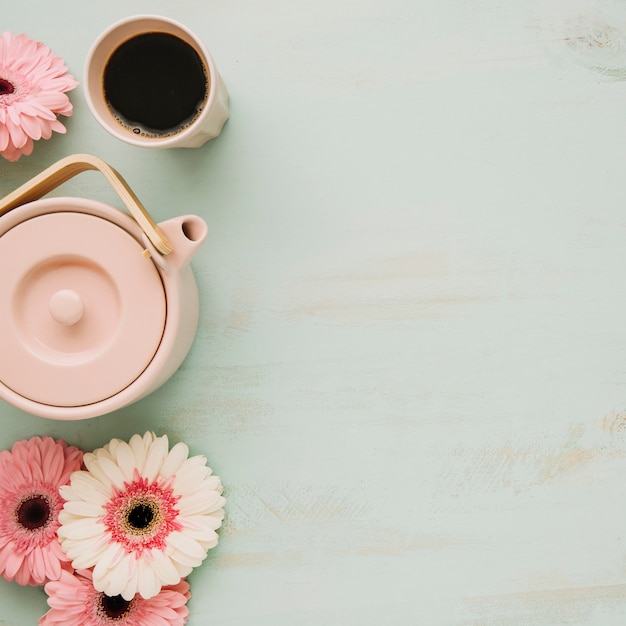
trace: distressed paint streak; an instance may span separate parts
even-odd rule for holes
[[[362,533],[358,533],[354,544],[338,550],[337,553],[344,556],[355,555],[366,557],[376,556],[403,557],[409,553],[427,550],[442,550],[458,544],[459,541],[443,536],[422,534],[410,532],[402,532],[396,529],[386,529],[376,528],[369,538]]]
[[[243,286],[235,291],[227,324],[227,330],[230,332],[237,332],[248,331],[255,312],[255,305],[259,297],[260,291],[256,288]]]
[[[303,276],[287,284],[284,307],[288,314],[297,317],[313,317],[340,320],[382,320],[437,319],[465,306],[498,300],[496,282],[489,279],[484,283],[469,284],[453,273],[449,255],[443,252],[426,251],[409,253],[396,257],[378,259],[363,266],[320,275]]]
[[[626,79],[626,29],[616,24],[607,23],[603,18],[590,16],[586,18],[581,18],[576,24],[570,24],[571,32],[565,35],[565,40],[579,62],[595,72],[622,80]]]
[[[317,301],[305,305],[295,306],[288,309],[289,314],[298,317],[309,317],[338,320],[371,320],[380,321],[426,319],[438,319],[473,304],[485,304],[489,300],[479,297],[453,298],[431,298],[417,299],[413,297],[389,297],[385,302],[378,298],[367,302],[360,302],[358,298],[344,293],[344,297]]]
[[[273,527],[276,523],[283,525],[304,522],[311,523],[321,521],[329,523],[334,520],[359,520],[371,510],[371,503],[365,498],[359,499],[354,491],[346,492],[335,486],[297,486],[284,484],[282,485],[243,485],[231,488],[228,494],[230,513],[225,526],[227,533],[244,532],[268,524]]]
[[[540,31],[550,33],[556,41],[564,44],[566,56],[576,63],[600,74],[619,80],[626,80],[626,12],[624,4],[610,0],[597,0],[593,3],[564,0],[560,2],[547,3],[547,7],[542,7],[533,23]]]
[[[490,596],[482,596],[464,599],[464,613],[476,614],[459,621],[463,626],[530,626],[534,624],[547,624],[593,626],[608,626],[601,620],[596,622],[593,616],[598,605],[626,609],[626,584],[573,587],[540,590]]]
[[[485,445],[475,449],[459,445],[453,451],[454,458],[467,460],[461,470],[456,462],[444,476],[444,481],[459,490],[468,491],[494,491],[501,488],[510,488],[516,491],[525,490],[537,485],[548,483],[564,475],[582,471],[594,460],[601,459],[620,458],[626,456],[626,451],[620,447],[611,446],[608,436],[594,437],[590,443],[584,442],[585,428],[581,423],[571,427],[563,443],[555,448],[540,444],[523,446],[508,444],[504,446]],[[623,416],[612,417],[608,415],[602,422],[602,428],[612,435],[616,429],[626,431]]]
[[[602,419],[601,426],[603,431],[608,433],[615,438],[626,436],[626,412],[612,412],[608,414]]]
[[[388,528],[372,528],[364,530],[363,527],[354,527],[351,532],[346,528],[346,535],[342,537],[326,532],[322,532],[323,539],[319,548],[319,554],[332,555],[332,559],[371,558],[381,557],[390,558],[403,558],[412,553],[426,551],[437,551],[446,549],[457,544],[457,541],[441,536],[406,532]],[[223,550],[216,555],[212,564],[215,568],[265,567],[301,565],[311,559],[306,548],[293,541],[289,534],[282,537],[265,535],[267,545],[276,548],[263,551],[242,549],[240,545],[238,551],[234,552]],[[230,543],[231,548],[235,549],[236,544]],[[228,533],[223,536],[232,535]]]
[[[564,473],[583,470],[586,465],[594,458],[602,452],[597,450],[564,449],[553,453],[545,453],[538,455],[536,461],[538,468],[539,483],[545,483]]]
[[[269,418],[275,414],[276,409],[273,403],[256,398],[253,394],[246,395],[243,391],[236,395],[224,390],[221,392],[208,394],[202,402],[191,402],[181,405],[177,411],[168,420],[168,430],[182,439],[207,435],[210,429],[216,429],[231,440],[244,433],[256,433],[268,430],[270,423]]]
[[[222,553],[215,557],[212,566],[218,569],[236,568],[251,568],[264,567],[287,566],[296,566],[301,565],[306,557],[303,551],[268,550],[266,551],[253,551]]]

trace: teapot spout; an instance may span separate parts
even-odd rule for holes
[[[171,264],[179,268],[189,263],[206,238],[208,231],[207,225],[203,219],[194,215],[184,215],[159,223],[159,227],[171,243],[173,248],[172,252],[167,255],[167,265]]]

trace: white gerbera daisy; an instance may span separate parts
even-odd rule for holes
[[[217,531],[224,517],[221,481],[206,464],[206,458],[200,455],[189,458],[189,448],[183,443],[178,443],[170,451],[167,437],[148,432],[144,436],[134,435],[129,442],[113,439],[105,446],[85,455],[83,461],[87,470],[74,472],[68,485],[59,490],[66,503],[59,515],[60,526],[58,533],[62,548],[76,569],[93,568],[93,583],[96,590],[110,596],[121,596],[126,600],[132,600],[136,593],[147,599],[157,595],[163,586],[176,584],[204,560],[209,549],[218,544]]]

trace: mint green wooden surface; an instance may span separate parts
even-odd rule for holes
[[[79,78],[90,42],[109,24],[127,15],[149,12],[173,17],[194,29],[210,49],[231,93],[231,118],[220,137],[196,151],[149,151],[125,145],[108,136],[89,114],[81,87],[70,94],[76,110],[66,134],[38,144],[32,157],[0,165],[2,196],[53,162],[73,152],[94,152],[120,171],[157,220],[191,211],[209,224],[209,241],[193,260],[203,306],[197,339],[184,365],[165,386],[143,401],[109,416],[73,423],[46,421],[1,404],[0,446],[38,434],[52,434],[88,449],[150,428],[205,455],[226,486],[227,516],[219,545],[191,577],[190,626],[426,625],[607,626],[622,624],[626,606],[625,512],[626,470],[626,81],[626,9],[609,0],[530,2],[427,0],[288,0],[47,2],[4,3],[1,28],[45,41]],[[46,609],[44,593],[0,581],[0,625],[31,626]],[[89,172],[66,184],[59,193],[117,202],[99,174]]]

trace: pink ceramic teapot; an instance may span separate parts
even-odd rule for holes
[[[177,369],[189,351],[197,329],[199,306],[196,282],[189,262],[207,235],[207,226],[199,216],[187,215],[156,224],[120,175],[104,161],[91,155],[80,154],[64,158],[0,201],[0,398],[32,414],[52,419],[73,420],[103,415],[138,400],[162,385]],[[84,170],[98,170],[109,180],[130,213],[91,199],[68,197],[41,197],[60,184]]]

